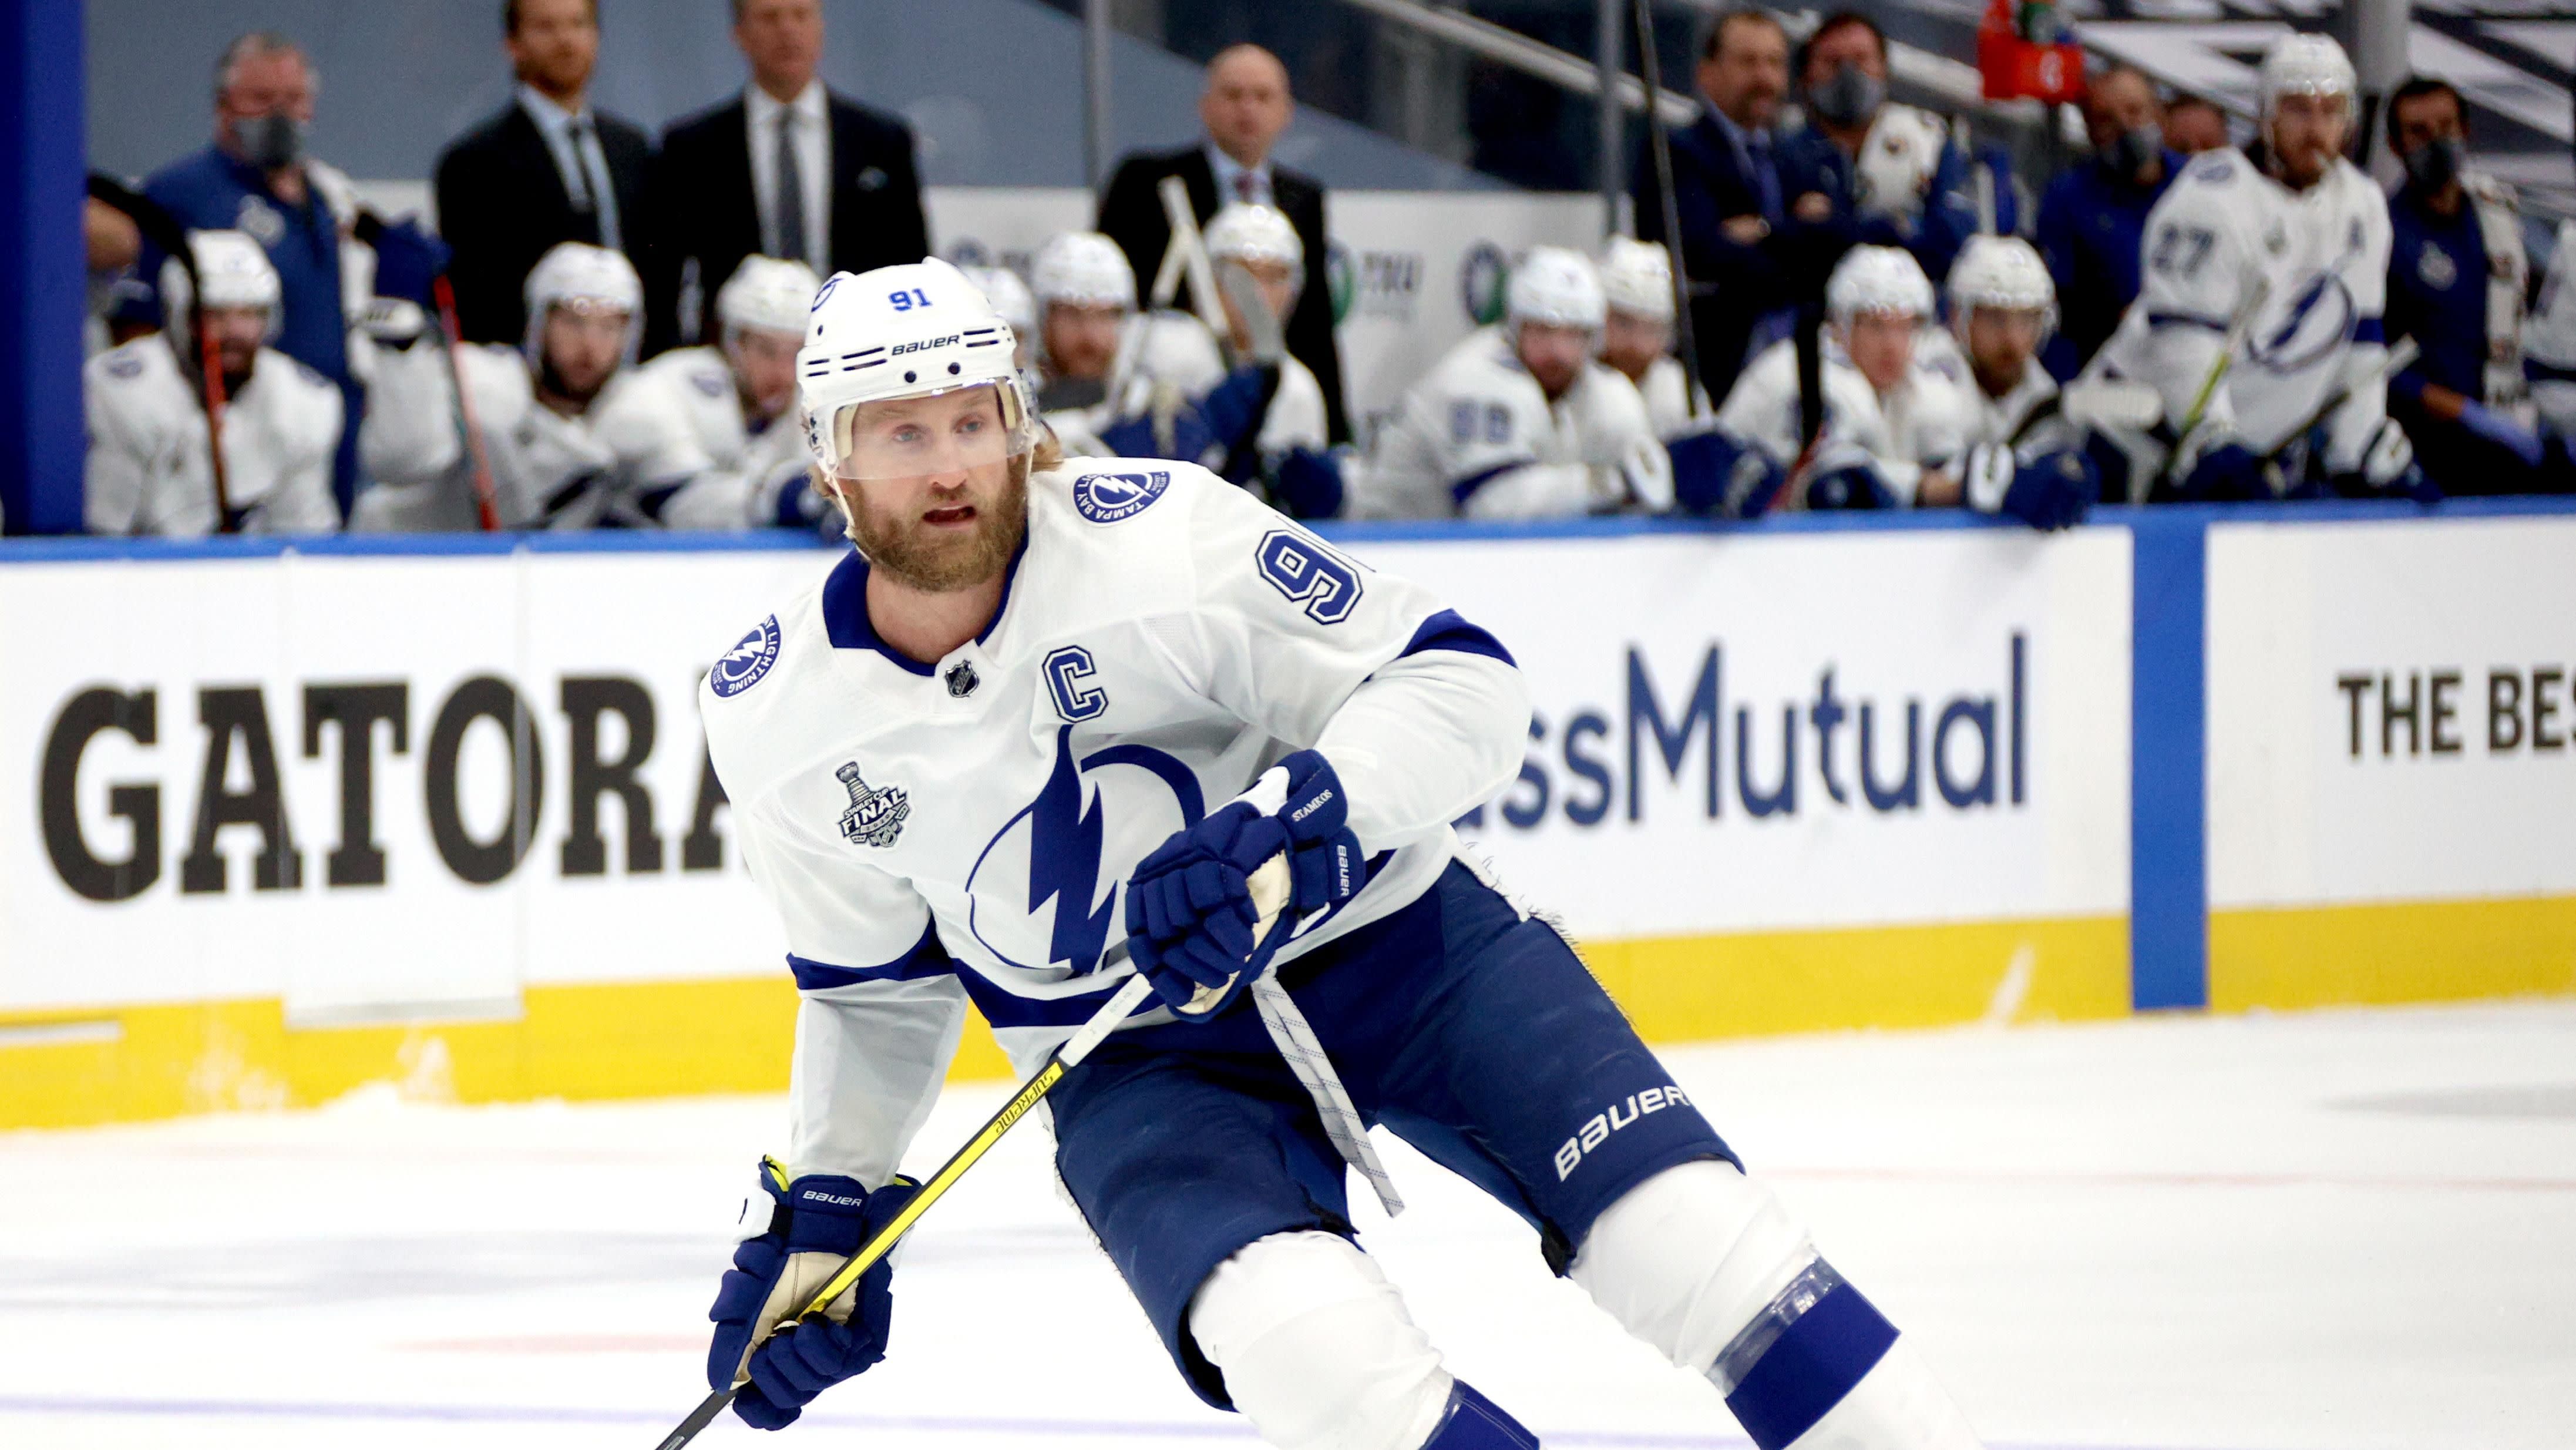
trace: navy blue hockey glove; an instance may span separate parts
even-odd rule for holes
[[[1339,461],[1330,453],[1320,453],[1301,446],[1290,451],[1277,464],[1272,482],[1273,502],[1292,517],[1303,520],[1334,518],[1340,513],[1344,500],[1344,481]]]
[[[452,249],[439,239],[424,232],[416,222],[407,220],[368,228],[364,239],[376,252],[375,296],[408,300],[424,308],[434,308],[433,282],[452,259]]]
[[[1831,445],[1818,454],[1806,488],[1807,507],[1817,511],[1890,509],[1898,503],[1873,460],[1866,451],[1852,444]]]
[[[2230,502],[2272,498],[2262,461],[2240,443],[2228,441],[2209,448],[2197,455],[2170,494],[2172,502]]]
[[[1236,369],[1197,401],[1198,412],[1218,446],[1230,452],[1247,446],[1263,421],[1279,385],[1280,367],[1255,363]]]
[[[2427,506],[2443,499],[2443,491],[2426,476],[2416,462],[2410,439],[2395,418],[2383,418],[2363,451],[2356,470],[2333,477],[2335,491],[2349,497],[2406,498]]]
[[[1172,414],[1167,431],[1158,429],[1152,410],[1123,419],[1099,431],[1100,442],[1116,456],[1134,458],[1160,458],[1199,464],[1217,449],[1217,439],[1196,408],[1184,403]]]
[[[731,1405],[744,1422],[761,1429],[782,1429],[824,1388],[860,1374],[883,1358],[891,1323],[890,1260],[880,1260],[828,1307],[826,1317],[806,1323],[795,1316],[859,1247],[907,1204],[920,1185],[903,1177],[872,1193],[848,1177],[812,1174],[789,1183],[776,1161],[764,1159],[759,1180],[764,1194],[746,1204],[744,1228],[754,1231],[739,1244],[708,1316],[717,1326],[707,1363],[710,1388],[720,1390],[749,1375]]]
[[[1127,885],[1126,916],[1131,959],[1164,1001],[1189,1020],[1212,1020],[1263,971],[1300,916],[1346,902],[1364,886],[1368,869],[1357,838],[1347,825],[1347,801],[1337,774],[1325,758],[1310,749],[1291,755],[1263,775],[1250,792],[1170,838],[1141,862]],[[1256,938],[1257,918],[1249,881],[1252,872],[1283,851],[1288,857],[1292,890],[1271,931]],[[1182,1011],[1203,988],[1223,993],[1195,1011]],[[1274,810],[1262,809],[1271,798],[1281,802]]]
[[[2073,449],[2046,453],[2024,462],[2007,445],[1981,444],[1971,449],[1961,463],[1963,490],[1971,506],[1981,511],[2013,517],[2043,532],[2065,528],[2081,521],[2091,501],[2099,495],[2100,483],[2089,458]]]
[[[1715,428],[1669,440],[1667,447],[1672,466],[1675,501],[1681,511],[1696,515],[1732,518],[1757,518],[1768,510],[1785,484],[1785,474],[1766,454]]]

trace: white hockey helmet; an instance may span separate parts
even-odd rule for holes
[[[529,274],[523,287],[527,319],[522,351],[532,367],[542,366],[542,336],[547,317],[554,308],[623,313],[627,319],[623,360],[630,365],[635,360],[641,333],[642,288],[634,267],[622,252],[568,240],[548,250]]]
[[[820,280],[805,263],[756,255],[744,259],[716,296],[716,315],[725,331],[746,329],[797,334],[801,339]]]
[[[1114,307],[1131,312],[1137,305],[1136,276],[1124,253],[1114,241],[1099,232],[1077,231],[1056,234],[1043,243],[1031,260],[1031,289],[1040,307],[1059,302],[1088,307]]]
[[[211,308],[263,309],[268,314],[266,337],[274,339],[281,324],[282,281],[261,244],[247,233],[236,230],[203,230],[189,233],[189,248],[204,289],[204,305]],[[174,331],[186,328],[192,296],[187,268],[176,258],[168,258],[161,269],[160,285],[167,323]]]
[[[994,309],[1022,340],[1034,334],[1037,323],[1037,306],[1030,289],[1017,273],[1006,267],[961,267],[961,272],[992,304]]]
[[[1953,327],[1964,340],[1969,312],[1980,307],[2014,311],[2037,311],[2041,316],[2042,340],[2054,329],[2056,315],[2053,279],[2038,252],[2028,241],[2012,236],[1981,235],[1971,238],[1958,255],[1947,282]]]
[[[1825,292],[1828,315],[1842,324],[1860,314],[1892,314],[1927,319],[1935,312],[1932,287],[1913,255],[1899,247],[1866,245],[1850,248],[1829,277]]]
[[[2356,89],[2356,75],[2348,55],[2335,40],[2322,35],[2291,32],[2280,37],[2266,53],[2257,72],[2260,114],[2269,117],[2279,96],[2293,94],[2346,97],[2348,107]]]
[[[1289,219],[1275,207],[1236,201],[1219,210],[1204,229],[1203,243],[1211,260],[1267,261],[1283,263],[1294,273],[1303,271],[1304,247]]]
[[[1014,361],[1016,336],[988,297],[953,265],[935,257],[858,274],[836,273],[815,297],[797,364],[799,401],[809,450],[827,472],[849,479],[912,477],[953,465],[997,462],[1035,448],[1041,427]],[[853,433],[861,405],[903,398],[929,397],[967,388],[992,388],[998,396],[1001,427],[982,437],[952,439],[946,452],[933,439],[916,446],[872,442]]]
[[[1597,269],[1609,309],[1657,322],[1670,324],[1675,315],[1673,279],[1668,253],[1662,245],[1614,235],[1606,245]]]
[[[1597,332],[1603,324],[1607,308],[1601,279],[1591,260],[1576,250],[1553,246],[1538,246],[1531,248],[1511,270],[1506,290],[1506,319],[1512,323],[1534,322]]]

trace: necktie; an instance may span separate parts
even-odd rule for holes
[[[793,132],[797,113],[783,107],[778,115],[773,222],[776,238],[774,255],[787,260],[809,261],[806,231],[806,215],[801,172]]]
[[[1763,218],[1775,228],[1783,223],[1784,213],[1779,177],[1772,153],[1770,137],[1767,132],[1755,132],[1747,138],[1753,177]]]
[[[1250,204],[1257,202],[1258,176],[1249,169],[1236,172],[1235,187],[1240,201]]]
[[[604,155],[592,122],[587,116],[574,118],[568,123],[567,137],[573,156],[575,174],[567,180],[574,210],[594,214],[597,245],[613,250],[621,249],[620,223],[614,191],[608,177]]]
[[[587,213],[594,210],[584,144],[589,134],[590,124],[586,118],[574,117],[566,125],[566,143],[572,165],[564,177],[569,203],[576,212]]]

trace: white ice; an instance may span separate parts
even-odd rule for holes
[[[1801,1038],[1670,1051],[1676,1074],[1845,1271],[1920,1343],[1994,1445],[2271,1450],[2576,1446],[2576,1003]],[[405,1105],[384,1089],[317,1112],[246,1115],[104,1130],[0,1135],[0,1446],[558,1450],[650,1446],[703,1392],[704,1319],[740,1189],[783,1123],[774,1098],[480,1109]],[[1048,1174],[1043,1128],[1021,1129],[925,1221],[897,1274],[894,1349],[885,1365],[825,1396],[798,1427],[766,1441],[728,1418],[700,1444],[1006,1450],[1045,1445],[1251,1446],[1243,1424],[1192,1399]],[[1561,1446],[1637,1450],[1742,1444],[1712,1390],[1621,1337],[1570,1285],[1551,1279],[1519,1221],[1399,1147],[1387,1157],[1414,1209],[1391,1225],[1363,1207],[1362,1231],[1458,1371]],[[998,1088],[951,1092],[914,1155],[931,1165],[997,1102]]]

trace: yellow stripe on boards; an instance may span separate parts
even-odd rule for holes
[[[2395,1003],[2576,992],[2576,896],[2554,896],[2432,902],[2226,910],[2210,913],[2209,1003],[2222,1011]]]

